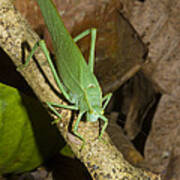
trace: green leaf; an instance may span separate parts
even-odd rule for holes
[[[47,159],[55,153],[62,147],[64,146],[64,142],[58,134],[57,129],[51,125],[51,119],[46,111],[39,102],[21,93],[16,89],[6,85],[0,83],[0,174],[13,173],[17,173],[31,170],[35,168],[40,165],[43,161]]]
[[[69,148],[71,147],[66,144],[60,151],[60,154],[64,156],[70,157],[71,158],[75,158],[75,156],[71,148]]]

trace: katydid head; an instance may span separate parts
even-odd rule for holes
[[[89,112],[87,112],[87,121],[90,122],[94,122],[98,120],[98,118],[104,114],[104,110],[103,109],[99,107],[95,107],[94,109]]]

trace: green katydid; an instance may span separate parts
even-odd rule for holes
[[[73,129],[73,133],[81,139],[84,144],[84,139],[78,132],[78,126],[81,119],[84,114],[86,114],[87,121],[94,122],[100,119],[104,121],[104,125],[103,126],[100,133],[99,138],[101,138],[108,124],[108,120],[103,114],[106,107],[112,95],[111,93],[102,98],[102,91],[96,78],[93,73],[94,63],[94,56],[96,36],[96,28],[89,29],[85,31],[72,40],[72,38],[69,33],[66,29],[52,1],[53,0],[37,0],[38,3],[52,39],[53,47],[55,53],[58,73],[56,71],[52,62],[44,41],[42,40],[36,43],[26,61],[24,65],[26,66],[29,62],[38,47],[40,46],[44,53],[47,59],[58,87],[64,96],[71,105],[65,105],[47,102],[48,107],[61,119],[61,116],[54,107],[66,108],[73,110],[79,110],[79,113]],[[86,63],[84,58],[78,47],[75,42],[89,34],[91,34],[91,38],[90,55],[88,64]]]

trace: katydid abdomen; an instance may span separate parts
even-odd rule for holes
[[[44,18],[46,24],[50,33],[53,42],[53,46],[56,57],[57,69],[63,83],[73,97],[74,100],[79,99],[79,97],[86,96],[85,101],[87,101],[94,106],[102,106],[102,101],[101,103],[102,95],[101,90],[98,82],[95,76],[89,69],[79,49],[66,29],[64,25],[61,20],[58,21],[53,17],[59,15],[57,11],[58,10],[54,11],[55,7],[50,1],[37,0]],[[87,102],[83,103],[81,99],[81,101],[76,103],[82,103],[87,105]]]

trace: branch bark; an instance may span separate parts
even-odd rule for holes
[[[93,179],[126,179],[133,180],[137,179],[144,180],[146,179],[157,180],[161,178],[157,175],[151,173],[151,172],[138,168],[134,167],[127,162],[123,157],[121,153],[116,148],[112,143],[109,137],[105,132],[104,137],[105,143],[97,139],[98,134],[99,130],[99,123],[86,123],[82,122],[80,123],[79,132],[84,136],[86,140],[86,144],[83,150],[80,152],[81,142],[78,138],[73,135],[69,132],[69,124],[71,117],[71,112],[68,110],[62,110],[63,120],[57,124],[59,130],[66,141],[71,147],[76,156],[84,163],[91,175]],[[15,65],[18,66],[22,64],[23,56],[25,52],[25,58],[28,53],[26,49],[26,45],[32,47],[39,39],[36,33],[33,32],[28,24],[14,8],[11,0],[0,0],[0,45],[3,49],[10,57]],[[64,103],[56,94],[51,87],[55,87],[55,89],[59,92],[57,88],[48,65],[46,60],[44,56],[40,50],[35,55],[37,62],[31,61],[28,67],[20,71],[23,77],[25,78],[29,85],[34,91],[41,102],[47,102],[45,101]],[[51,115],[56,119],[52,113]]]

